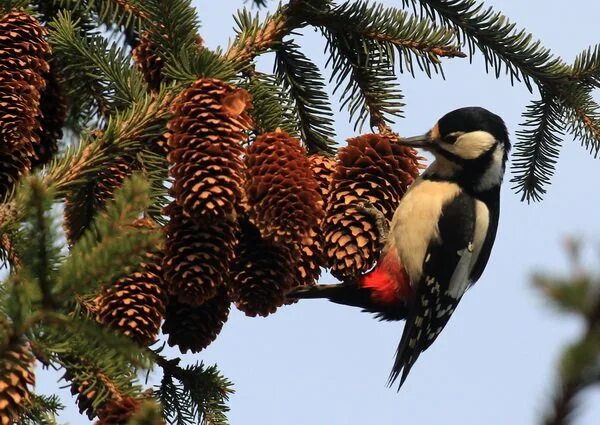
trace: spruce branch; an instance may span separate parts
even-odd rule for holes
[[[274,131],[278,128],[292,135],[296,136],[298,132],[297,116],[291,98],[294,94],[288,93],[288,87],[283,88],[276,76],[259,72],[253,72],[248,74],[248,80],[246,84],[242,84],[242,87],[246,88],[252,97],[252,102],[253,108],[251,112],[254,122],[256,132],[260,134],[268,132]]]
[[[333,8],[319,11],[311,8],[305,16],[306,22],[313,26],[324,27],[343,32],[351,32],[386,45],[389,50],[396,50],[402,57],[410,72],[413,73],[412,61],[413,57],[417,60],[420,67],[430,74],[432,65],[435,72],[439,71],[440,57],[466,57],[457,44],[455,31],[442,27],[437,27],[427,20],[411,16],[406,12],[393,8],[387,8],[379,4],[361,0],[357,2],[347,2]]]
[[[18,250],[24,266],[31,277],[37,281],[41,295],[41,308],[51,311],[57,307],[52,293],[53,285],[52,278],[61,259],[60,251],[61,247],[58,241],[59,237],[56,230],[57,224],[52,207],[54,199],[52,188],[47,187],[39,177],[31,176],[20,186],[16,199],[23,208],[24,212],[21,225],[20,234],[21,246]]]
[[[572,66],[570,74],[570,78],[581,83],[582,85],[596,88],[600,87],[600,45],[596,45],[581,52],[576,58]]]
[[[146,86],[142,74],[131,66],[130,59],[114,42],[110,47],[108,41],[98,34],[89,34],[84,38],[81,34],[81,29],[69,11],[59,12],[55,20],[51,22],[50,40],[55,54],[59,57],[63,64],[70,97],[75,99],[88,98],[96,99],[95,109],[105,116],[112,111],[122,109],[142,97],[146,90]],[[86,97],[82,90],[92,90]]]
[[[86,182],[88,178],[98,172],[106,161],[120,155],[136,156],[138,152],[144,148],[147,141],[157,137],[161,134],[166,119],[169,114],[168,109],[170,102],[173,97],[173,92],[168,87],[156,94],[144,94],[127,109],[122,112],[111,116],[104,131],[95,131],[85,135],[83,142],[76,146],[70,148],[60,157],[52,162],[44,172],[44,180],[55,187],[57,197],[62,197],[69,191],[76,190],[77,186]]]
[[[41,395],[33,394],[29,403],[25,407],[24,413],[20,420],[22,425],[58,425],[56,417],[65,407],[60,401],[59,397],[56,395]]]
[[[370,118],[370,127],[376,127],[383,131],[388,130],[388,123],[392,121],[388,116],[401,116],[404,105],[401,101],[403,97],[395,82],[396,79],[393,66],[393,60],[388,49],[379,43],[352,33],[341,32],[325,28],[321,30],[327,40],[327,48],[330,53],[327,64],[332,69],[331,80],[335,83],[334,94],[343,87],[340,96],[342,100],[342,108],[346,106],[350,114],[350,119],[356,117],[355,130],[362,127],[367,118]]]
[[[224,55],[226,60],[234,62],[239,70],[247,66],[256,56],[269,50],[279,45],[284,37],[300,24],[301,20],[295,15],[297,8],[301,8],[304,6],[303,1],[295,1],[286,6],[279,7],[277,11],[273,14],[269,14],[261,24],[258,15],[252,16],[246,9],[240,10],[235,18],[237,27],[235,40]]]
[[[504,71],[510,76],[511,82],[515,80],[524,82],[530,91],[533,91],[532,80],[539,85],[557,83],[565,79],[571,68],[559,58],[554,56],[549,49],[543,47],[539,40],[535,40],[532,35],[523,30],[516,30],[516,23],[511,23],[506,17],[499,12],[495,12],[492,7],[485,9],[483,4],[475,0],[402,0],[404,6],[412,5],[416,12],[419,5],[421,14],[430,18],[438,17],[442,23],[457,30],[460,39],[468,43],[470,57],[474,52],[474,47],[478,48],[484,56],[487,70],[492,69],[497,77]]]
[[[199,50],[199,38],[198,31],[200,26],[196,11],[190,0],[172,0],[167,2],[160,0],[148,0],[144,3],[149,15],[149,21],[147,27],[154,43],[159,50],[157,54],[167,60],[167,62],[177,61],[182,52],[192,53]]]
[[[541,99],[531,103],[524,114],[525,122],[521,123],[522,129],[517,132],[518,141],[515,146],[514,161],[513,166],[515,170],[515,175],[511,180],[517,193],[522,193],[522,200],[541,200],[542,196],[546,191],[544,185],[549,183],[550,179],[554,172],[554,166],[557,161],[563,133],[560,122],[563,109],[554,97],[544,94]]]
[[[30,7],[30,0],[0,0],[0,13],[4,14],[9,12],[13,10],[26,9]]]
[[[135,176],[128,181],[115,194],[114,200],[107,205],[103,212],[97,215],[92,227],[89,231],[85,232],[79,241],[72,247],[70,255],[65,261],[58,273],[58,285],[62,293],[66,296],[71,295],[75,292],[82,293],[95,291],[101,282],[112,282],[125,275],[132,267],[137,267],[142,260],[144,255],[159,243],[160,234],[144,229],[139,229],[132,225],[133,221],[143,212],[147,209],[150,202],[148,194],[148,183],[139,177]]]
[[[155,355],[155,361],[162,368],[164,373],[160,384],[155,392],[158,398],[163,403],[165,417],[173,424],[184,425],[195,423],[206,425],[227,425],[226,413],[228,409],[226,403],[233,392],[231,382],[222,376],[215,366],[206,367],[201,363],[183,368],[178,365],[179,359],[168,360],[157,351]]]
[[[79,7],[83,7],[89,15],[95,15],[99,23],[107,25],[108,27],[117,26],[128,28],[133,28],[138,27],[142,21],[149,21],[150,17],[144,8],[144,2],[139,0],[55,0],[61,8],[72,10]]]
[[[325,82],[318,68],[299,50],[299,46],[290,40],[281,44],[276,50],[275,72],[282,82],[284,89],[288,91],[294,102],[295,109],[299,122],[301,138],[310,152],[320,151],[332,152],[334,143],[333,138],[335,134],[333,126],[333,113],[325,87]]]
[[[226,81],[232,80],[236,74],[235,64],[231,61],[225,59],[219,49],[214,51],[204,48],[196,52],[185,51],[181,53],[175,62],[171,61],[167,62],[166,66],[162,70],[165,76],[171,78],[185,86],[189,85],[200,78],[214,78]]]
[[[594,100],[590,91],[580,87],[574,87],[563,95],[563,104],[565,105],[564,120],[568,131],[572,133],[593,156],[597,157],[600,152],[600,105]]]

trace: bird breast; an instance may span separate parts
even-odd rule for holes
[[[390,235],[386,249],[395,249],[401,262],[405,268],[413,286],[420,281],[426,254],[430,241],[439,239],[439,231],[438,222],[444,205],[458,195],[460,188],[457,184],[451,182],[426,180],[419,177],[402,199],[394,214],[390,228]]]

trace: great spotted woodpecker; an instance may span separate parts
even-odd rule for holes
[[[505,124],[500,117],[481,107],[465,107],[445,114],[425,135],[400,139],[400,144],[425,149],[433,154],[435,159],[410,188],[400,202],[394,214],[380,259],[374,269],[353,282],[345,282],[339,285],[321,285],[293,290],[288,296],[292,298],[327,298],[333,302],[362,308],[384,320],[406,320],[389,380],[389,386],[401,375],[400,388],[420,354],[430,346],[444,328],[466,290],[479,279],[488,261],[495,238],[499,219],[500,189],[511,144]]]

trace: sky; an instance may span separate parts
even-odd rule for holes
[[[542,203],[524,204],[511,188],[508,175],[502,191],[502,209],[495,247],[483,277],[463,299],[447,327],[430,349],[422,354],[400,392],[385,386],[402,329],[402,323],[381,323],[357,309],[309,299],[283,308],[269,318],[249,318],[234,309],[218,339],[201,354],[182,356],[185,362],[217,363],[223,373],[235,383],[236,393],[231,397],[229,418],[232,425],[382,425],[401,424],[520,425],[539,423],[554,388],[556,365],[563,347],[578,337],[582,327],[576,319],[556,312],[532,286],[530,278],[535,270],[561,274],[569,270],[562,246],[565,236],[576,236],[588,243],[587,262],[597,267],[598,253],[592,249],[600,245],[600,225],[597,219],[600,197],[595,189],[600,177],[600,166],[573,138],[566,136],[555,176]],[[398,79],[405,96],[405,118],[396,120],[392,128],[404,136],[424,133],[445,113],[461,106],[482,106],[504,117],[514,143],[525,106],[537,96],[521,85],[511,87],[509,79],[486,74],[480,55],[470,65],[467,59],[444,60],[445,78],[403,75]],[[583,0],[562,1],[554,0],[496,0],[487,2],[537,37],[556,54],[571,62],[577,53],[600,40],[597,25],[600,3]],[[233,13],[244,4],[242,0],[223,2],[195,2],[202,22],[201,35],[209,47],[226,46],[233,33]],[[324,40],[311,29],[294,38],[308,56],[321,66],[325,63]],[[576,424],[596,425],[600,416],[600,389],[584,394]],[[356,135],[345,111],[336,114],[336,139],[342,144],[346,138]],[[38,376],[38,391],[57,392],[56,374],[43,373]],[[61,420],[73,424],[87,423],[70,403]],[[259,69],[269,71],[272,63],[268,57],[259,62]],[[401,0],[381,2],[389,6],[400,6]],[[324,274],[321,282],[331,282],[333,278]],[[170,349],[170,355],[179,356],[178,350]]]

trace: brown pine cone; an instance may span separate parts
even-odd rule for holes
[[[134,166],[133,159],[128,156],[120,156],[112,160],[106,162],[104,166],[97,174],[96,178],[90,179],[88,183],[81,187],[75,192],[68,193],[65,200],[64,211],[64,226],[68,241],[72,245],[79,239],[91,223],[91,219],[96,212],[104,208],[106,202],[113,198],[115,191],[120,188],[126,178],[132,174],[134,170]]]
[[[133,49],[132,54],[135,63],[141,70],[150,89],[156,91],[159,89],[162,78],[161,72],[164,65],[163,59],[158,55],[156,46],[151,39],[149,33],[143,32],[140,37],[138,46]]]
[[[170,221],[166,228],[165,256],[163,262],[165,284],[169,295],[180,302],[195,305],[200,305],[215,296],[229,275],[229,271],[235,255],[235,247],[237,243],[236,234],[237,225],[233,222],[207,221],[202,223],[191,219],[177,203],[172,203],[164,212],[170,216]]]
[[[317,227],[312,229],[309,234],[310,238],[310,243],[304,244],[300,247],[299,261],[295,264],[296,270],[296,278],[293,286],[310,286],[315,285],[321,273],[321,267],[325,267],[325,258],[323,254],[323,236],[319,228]]]
[[[46,31],[36,19],[23,11],[9,13],[0,18],[0,103],[2,110],[0,121],[0,165],[0,199],[6,196],[20,176],[28,172],[31,167],[31,160],[35,158],[34,148],[38,143],[38,135],[40,112],[40,98],[45,86],[44,75],[50,70],[46,60],[50,52],[50,47],[44,38]]]
[[[336,161],[334,158],[320,154],[314,154],[309,157],[310,167],[319,185],[317,188],[322,199],[323,205],[323,209],[326,210],[326,206],[329,195],[334,173],[337,165]]]
[[[97,395],[97,391],[92,388],[92,381],[87,379],[83,380],[75,378],[75,376],[69,369],[65,369],[65,372],[61,378],[71,383],[70,388],[71,395],[76,396],[76,402],[80,414],[85,414],[91,421],[96,415],[92,407],[92,403]],[[69,358],[68,362],[74,359]]]
[[[126,425],[129,421],[136,413],[140,407],[142,401],[128,396],[122,398],[117,400],[110,400],[106,402],[98,412],[98,421],[96,421],[95,425]]]
[[[170,299],[167,307],[165,319],[162,328],[162,332],[168,335],[168,346],[178,346],[181,352],[185,353],[189,350],[193,353],[199,352],[208,346],[216,339],[228,317],[231,302],[226,290],[223,286],[216,295],[201,305],[193,306]]]
[[[297,245],[308,242],[310,230],[315,227],[323,216],[317,182],[311,170],[305,151],[298,140],[281,131],[262,134],[249,148],[246,160],[248,171],[248,179],[246,185],[246,191],[248,198],[250,220],[259,230],[263,238],[269,239],[277,243]]]
[[[162,281],[162,255],[147,253],[147,262],[141,264],[141,270],[117,281],[111,286],[105,288],[96,300],[97,321],[113,328],[130,337],[143,346],[151,344],[156,338],[160,329],[161,322],[165,313],[166,295]]]
[[[256,227],[247,221],[242,221],[237,258],[233,269],[230,292],[237,308],[252,317],[259,315],[265,317],[274,312],[286,301],[285,295],[291,287],[297,285],[297,264],[290,250],[286,247],[261,238],[259,231]]]
[[[38,129],[37,134],[39,141],[34,147],[35,156],[32,162],[32,167],[44,165],[50,161],[50,160],[58,150],[58,142],[62,137],[63,133],[62,128],[65,122],[67,114],[67,105],[65,96],[63,95],[61,78],[57,74],[55,70],[51,68],[50,72],[45,75],[46,81],[46,86],[41,95],[40,106],[41,110],[40,125]]]
[[[348,146],[342,148],[338,154],[338,165],[334,174],[324,226],[325,242],[325,252],[332,275],[342,280],[349,280],[370,269],[373,265],[381,248],[379,241],[384,235],[378,235],[376,218],[357,208],[356,205],[367,202],[382,213],[386,220],[390,220],[401,198],[417,176],[419,168],[418,159],[414,150],[395,143],[391,136],[379,134],[367,134],[348,140]]]
[[[182,206],[185,212],[195,219],[212,217],[235,219],[240,209],[244,176],[244,165],[241,158],[243,151],[242,143],[247,139],[246,132],[251,126],[251,119],[246,110],[250,107],[250,95],[244,90],[215,79],[200,79],[184,90],[172,104],[173,119],[169,121],[167,126],[171,134],[168,140],[169,149],[168,160],[171,165],[170,174],[174,179],[172,190],[177,203]]]
[[[30,158],[27,147],[20,145],[13,147],[0,142],[0,202],[9,194],[15,186],[19,178],[29,170],[31,166]]]
[[[34,373],[35,359],[32,353],[28,342],[20,341],[16,341],[5,348],[0,361],[0,424],[5,425],[19,423],[19,419],[24,405],[30,398],[30,387],[35,385],[35,377]]]

